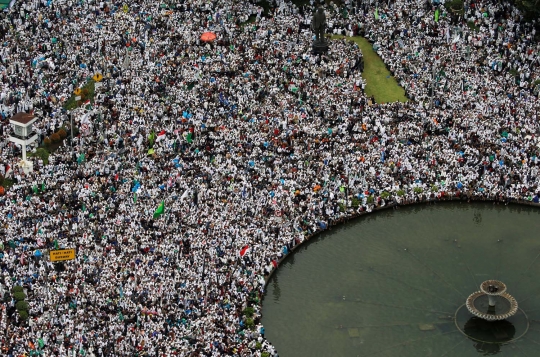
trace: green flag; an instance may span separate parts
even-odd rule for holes
[[[153,148],[152,148],[148,150],[148,155],[151,155],[155,153],[153,152],[155,152]]]
[[[77,159],[77,163],[80,164],[85,160],[85,156],[84,153],[81,153]]]
[[[375,19],[378,20],[379,18],[378,7],[377,7],[374,14]]]
[[[41,192],[45,192],[46,188],[45,184],[43,183],[42,182],[41,191]]]
[[[190,134],[189,132],[186,138],[186,141],[191,144],[193,140],[193,138],[192,140],[193,135],[190,131]]]
[[[36,194],[38,193],[38,189],[36,185],[35,184],[32,188],[32,189],[35,195]]]
[[[153,146],[154,143],[156,138],[156,134],[155,131],[151,131],[153,132],[149,135],[148,139],[151,146]]]
[[[54,249],[58,250],[59,249],[59,245],[57,240],[54,240]]]
[[[137,195],[135,192],[133,195],[133,203],[136,203],[137,199]]]
[[[165,207],[164,206],[164,202],[163,200],[156,210],[153,215],[154,220],[155,219],[160,217],[164,212]]]
[[[438,22],[439,20],[440,12],[441,11],[437,8],[435,12],[434,18],[435,22]]]

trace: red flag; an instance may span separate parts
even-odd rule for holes
[[[239,253],[241,257],[245,257],[243,256],[248,252],[249,248],[249,246],[247,245],[245,246],[241,249]]]
[[[272,264],[274,268],[277,268],[278,266],[278,264],[276,260],[272,260]]]

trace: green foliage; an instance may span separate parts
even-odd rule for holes
[[[345,212],[346,208],[344,204],[342,203],[337,204],[339,205],[339,211],[341,212]]]
[[[474,31],[479,31],[480,29],[480,27],[476,25],[473,21],[468,21],[467,24],[470,29]]]
[[[247,328],[251,330],[255,327],[254,319],[252,318],[246,318],[245,323]]]
[[[23,292],[17,292],[13,293],[13,298],[17,301],[22,301],[26,298],[26,294]]]
[[[397,191],[397,195],[400,197],[404,196],[405,195],[405,191],[400,189],[400,190]]]
[[[374,198],[373,195],[371,195],[367,197],[367,202],[368,204],[372,204],[374,202]]]
[[[255,348],[258,350],[262,349],[262,344],[259,342],[257,342]]]
[[[95,93],[95,83],[93,79],[90,79],[81,89],[81,100],[76,102],[75,97],[75,93],[68,99],[64,105],[65,110],[69,110],[77,108],[80,104],[85,102],[86,100],[90,99],[91,103],[95,102],[94,101]]]
[[[417,193],[418,194],[422,193],[423,191],[424,190],[420,187],[414,187],[413,192]]]
[[[360,203],[359,199],[357,197],[353,197],[351,201],[351,203],[352,207],[356,208],[359,207]]]
[[[431,192],[438,192],[439,189],[437,185],[435,184],[434,183],[431,187]]]
[[[390,193],[386,191],[384,191],[380,194],[381,198],[386,199],[389,197],[390,197]]]
[[[538,0],[513,0],[515,1],[511,1],[524,13],[524,21],[528,21],[536,19],[540,16],[540,1]]]
[[[254,314],[255,311],[253,307],[246,307],[243,311],[244,316],[249,317],[251,318]]]
[[[37,148],[35,153],[33,153],[30,155],[28,156],[38,157],[43,161],[44,165],[47,165],[49,160],[48,159],[50,154],[48,150],[42,147],[38,148]]]
[[[540,85],[540,79],[536,80],[532,83],[533,88],[537,86],[538,85]]]
[[[451,1],[446,1],[444,5],[448,11],[454,14],[458,14],[463,15],[464,13],[464,1],[462,0],[449,0]]]
[[[268,352],[262,352],[261,355],[261,357],[270,357],[270,353]]]
[[[20,310],[19,312],[18,310],[19,315],[22,320],[27,320],[29,317],[28,311],[24,310]]]
[[[23,292],[24,292],[24,288],[22,286],[16,285],[15,287],[14,285],[11,291],[12,293]]]
[[[3,181],[2,186],[5,186],[3,187],[8,188],[14,185],[14,181],[12,179],[4,178]]]
[[[17,311],[27,311],[29,310],[29,306],[28,302],[24,301],[19,301],[16,303],[16,307]]]

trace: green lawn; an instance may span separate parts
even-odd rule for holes
[[[405,95],[405,90],[399,85],[394,77],[390,73],[382,60],[373,49],[371,44],[364,38],[359,36],[357,37],[346,37],[348,39],[353,41],[357,44],[363,53],[365,66],[362,76],[366,82],[365,92],[367,96],[374,96],[377,103],[401,102],[405,102],[408,100]],[[332,39],[344,38],[345,36],[333,35]]]

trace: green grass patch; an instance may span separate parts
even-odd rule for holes
[[[333,35],[331,39],[337,39],[346,38],[355,42],[361,50],[364,58],[364,70],[362,76],[366,82],[365,92],[367,96],[373,96],[378,103],[404,102],[409,101],[405,95],[405,90],[397,83],[396,79],[392,76],[382,60],[374,50],[371,43],[362,37],[347,37],[340,35]]]
[[[93,105],[94,101],[95,93],[95,82],[93,79],[89,79],[85,85],[81,89],[81,100],[79,101],[75,100],[76,95],[74,94],[68,99],[64,105],[64,108],[67,110],[75,109],[76,108],[87,100],[89,99]]]

